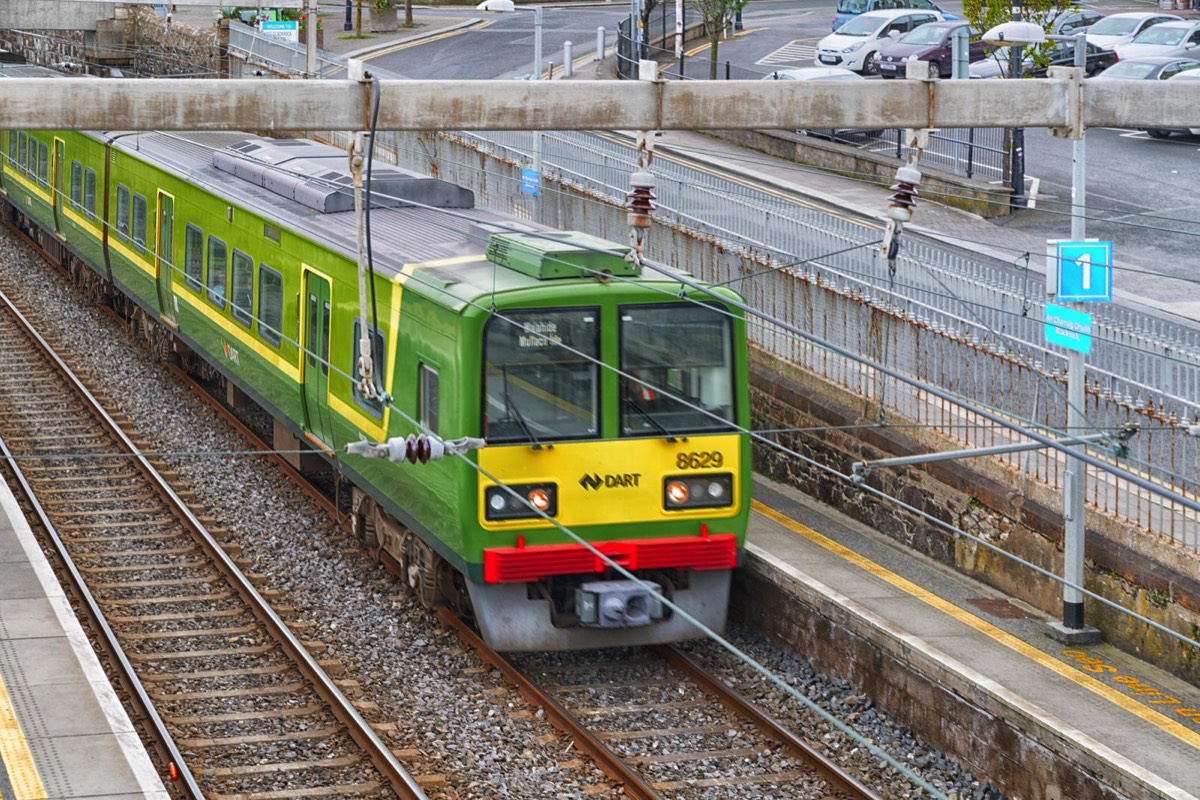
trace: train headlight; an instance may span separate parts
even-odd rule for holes
[[[537,518],[541,516],[540,512],[550,516],[557,515],[557,488],[555,484],[541,483],[537,484],[512,485],[507,488],[499,486],[488,487],[485,491],[485,516],[487,520],[496,521]]]
[[[675,510],[726,507],[733,503],[733,473],[714,474],[669,476],[664,479],[663,501],[665,510]]]

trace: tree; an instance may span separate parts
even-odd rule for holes
[[[704,21],[706,34],[710,44],[710,62],[709,79],[714,81],[717,77],[718,51],[718,44],[724,33],[730,18],[745,7],[747,0],[693,0],[693,6],[700,14]]]
[[[963,17],[970,22],[971,26],[983,32],[999,25],[1013,20],[1011,0],[963,0]],[[1049,33],[1060,15],[1079,10],[1079,4],[1070,0],[1026,0],[1022,5],[1022,19],[1040,25]],[[1044,66],[1049,60],[1042,54],[1052,46],[1049,42],[1044,46],[1036,49],[1030,48],[1030,53],[1035,63]]]

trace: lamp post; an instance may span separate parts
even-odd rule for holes
[[[1085,463],[1075,455],[1068,455],[1063,503],[1064,535],[1063,577],[1064,581],[1062,624],[1051,625],[1051,635],[1068,642],[1084,643],[1099,641],[1099,631],[1085,625],[1082,587],[1084,583],[1085,497]],[[1039,25],[1018,20],[997,26],[986,32],[981,39],[990,44],[1005,45],[1035,45],[1049,40],[1074,42],[1074,66],[1081,82],[1086,74],[1087,40],[1084,32],[1069,36],[1051,36]],[[1071,196],[1071,239],[1075,242],[1083,241],[1086,235],[1085,160],[1085,133],[1081,120],[1073,142],[1073,162]],[[1083,351],[1070,350],[1068,363],[1067,410],[1067,433],[1079,437],[1087,424],[1083,411],[1085,400],[1085,365]]]

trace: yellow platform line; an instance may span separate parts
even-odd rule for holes
[[[790,519],[755,499],[752,504],[755,511],[919,600],[967,625],[1001,644],[1144,720],[1195,748],[1200,749],[1200,734],[1139,703],[1128,696],[1052,657],[1018,638],[966,611],[807,527]]]
[[[14,711],[9,694],[2,678],[0,678],[0,754],[15,796],[14,800],[36,800],[46,797],[46,793],[19,722]]]

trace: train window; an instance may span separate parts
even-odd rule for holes
[[[226,299],[227,269],[228,265],[226,243],[210,235],[208,241],[208,260],[207,291],[208,299],[221,309],[225,309]]]
[[[95,220],[96,190],[96,174],[94,170],[90,168],[85,168],[83,179],[83,205],[85,214],[89,220]]]
[[[81,205],[83,189],[83,173],[82,166],[79,161],[72,160],[70,168],[70,204],[73,210],[79,211]]]
[[[230,294],[231,312],[234,318],[248,327],[251,323],[253,304],[252,296],[253,288],[253,260],[235,249],[232,260]]]
[[[47,144],[39,141],[38,146],[37,175],[38,183],[43,187],[47,187],[48,167],[48,148]]]
[[[8,143],[6,155],[7,156],[6,165],[11,167],[12,163],[17,151],[18,141],[18,132],[10,130],[8,134]]]
[[[123,241],[128,241],[129,229],[130,189],[127,187],[118,183],[116,193],[115,228],[117,238]]]
[[[573,308],[559,310],[545,309],[510,311],[495,315],[487,324],[484,334],[484,383],[481,430],[489,442],[538,442],[542,440],[569,438],[593,438],[598,436],[598,308]]]
[[[264,237],[277,244],[281,243],[281,233],[280,229],[268,224],[264,224]]]
[[[203,234],[200,229],[189,223],[185,230],[185,247],[184,270],[186,283],[189,287],[198,292],[202,286],[203,270]]]
[[[29,139],[25,162],[25,172],[31,178],[36,178],[37,172],[37,163],[38,141],[31,136]]]
[[[734,421],[732,321],[715,306],[692,304],[656,304],[640,306],[625,306],[620,309],[620,368],[622,372],[620,399],[620,423],[622,436],[666,435],[729,429]]]
[[[327,300],[322,304],[321,298],[315,293],[310,291],[308,305],[308,317],[306,331],[308,362],[309,366],[315,366],[320,363],[321,372],[327,375],[329,367],[328,357],[329,349],[330,304]],[[315,345],[317,350],[310,349]]]
[[[421,364],[419,370],[418,385],[419,395],[418,418],[420,424],[432,434],[438,434],[439,400],[439,375],[430,365]]]
[[[361,373],[359,367],[359,360],[361,353],[360,341],[362,334],[361,320],[356,319],[354,324],[353,339],[353,354],[351,367],[352,383],[352,394],[356,403],[377,417],[382,417],[383,403],[377,398],[382,394],[384,385],[383,374],[386,362],[386,344],[382,333],[373,327],[370,328],[372,340],[373,381],[376,391],[375,397],[369,397],[362,392],[360,387]]]
[[[132,200],[132,239],[135,250],[140,254],[144,254],[145,250],[147,226],[147,206],[145,197],[135,193]]]
[[[259,265],[259,305],[258,314],[260,335],[266,340],[277,346],[281,343],[283,292],[283,284],[281,274],[265,265]]]
[[[25,166],[27,146],[27,134],[24,132],[19,132],[18,145],[16,152],[16,167],[18,172],[25,173]]]

